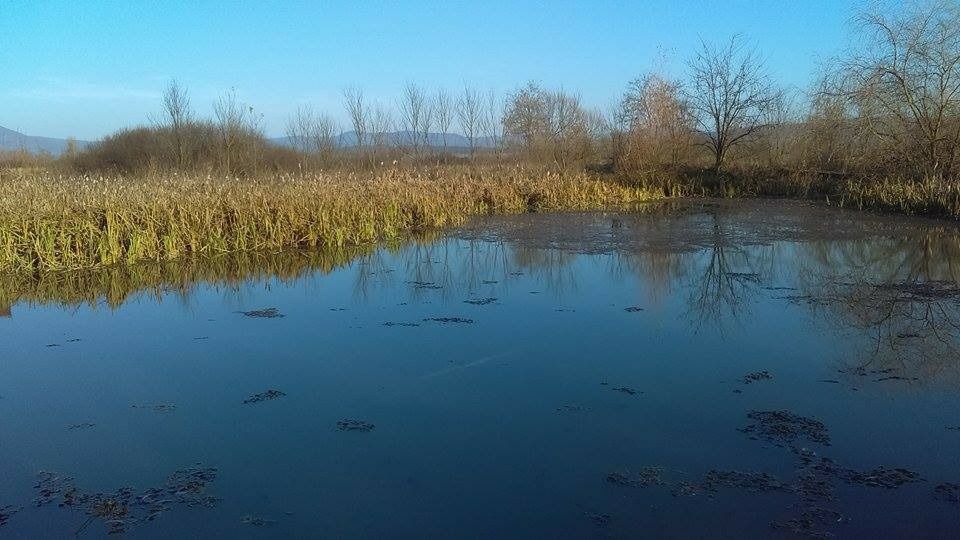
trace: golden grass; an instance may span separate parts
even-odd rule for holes
[[[922,215],[960,218],[960,183],[928,178],[920,181],[910,181],[894,178],[878,180],[852,180],[846,183],[845,188],[838,202],[842,206],[888,211],[912,215]]]
[[[389,169],[372,172],[337,172],[244,179],[171,174],[144,178],[106,177],[62,177],[50,173],[0,172],[0,271],[22,273],[98,268],[144,261],[165,261],[180,257],[292,248],[343,248],[399,239],[409,233],[460,224],[471,215],[490,213],[513,213],[534,210],[582,210],[618,207],[659,198],[655,190],[628,186],[580,173],[561,173],[518,167],[500,169],[447,167],[416,171]]]

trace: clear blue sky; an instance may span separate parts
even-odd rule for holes
[[[768,67],[784,84],[805,88],[821,60],[838,52],[848,42],[850,16],[861,3],[850,0],[585,1],[460,1],[380,2],[356,0],[322,2],[104,1],[0,0],[0,125],[34,135],[95,139],[123,126],[146,122],[160,113],[159,93],[172,76],[188,86],[196,112],[208,116],[216,95],[233,87],[241,99],[264,113],[267,134],[281,135],[288,115],[302,102],[342,117],[341,89],[351,85],[363,88],[368,96],[392,104],[405,81],[453,89],[469,84],[505,92],[529,80],[580,92],[587,105],[604,106],[614,101],[629,80],[658,64],[678,73],[701,39],[724,40],[739,32],[752,40],[768,60]]]

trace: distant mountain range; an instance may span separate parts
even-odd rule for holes
[[[34,153],[48,153],[55,156],[64,152],[67,147],[67,139],[63,139],[26,135],[22,133],[0,126],[0,151],[9,151],[24,150]],[[469,148],[469,140],[463,135],[452,133],[438,133],[430,132],[427,138],[430,148],[446,148],[451,151],[462,151]],[[389,146],[399,146],[408,144],[411,139],[410,132],[398,131],[385,134],[385,144]],[[358,140],[357,135],[353,130],[339,135],[337,146],[344,148],[356,147]],[[276,137],[267,139],[278,146],[294,147],[293,140],[289,137]],[[476,148],[488,148],[494,146],[492,138],[487,137],[478,137],[475,141]],[[78,140],[77,145],[81,149],[91,144],[91,142]],[[369,135],[365,135],[364,144],[371,144],[373,138]]]
[[[67,147],[67,140],[47,137],[31,136],[0,126],[0,151],[8,151],[25,150],[34,153],[48,153],[54,155],[58,155],[64,152]],[[79,149],[91,144],[87,141],[80,141],[76,141]]]

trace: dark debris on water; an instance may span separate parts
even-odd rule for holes
[[[248,514],[241,517],[241,523],[257,527],[271,526],[276,524],[278,522],[276,520]]]
[[[770,525],[775,529],[785,530],[795,534],[815,538],[831,538],[836,535],[827,529],[841,522],[843,518],[841,514],[834,510],[817,506],[808,506],[801,509],[798,515],[786,519],[773,521]]]
[[[580,405],[568,404],[564,404],[556,409],[556,412],[561,413],[576,413],[583,412],[587,410],[586,408]]]
[[[0,505],[0,527],[6,524],[10,519],[10,518],[21,510],[21,508],[8,505]]]
[[[934,498],[947,503],[955,505],[960,505],[960,484],[952,483],[944,483],[937,485],[934,489]]]
[[[494,297],[484,297],[486,298],[481,298],[464,300],[464,303],[475,305],[489,305],[495,303],[498,299]]]
[[[375,425],[368,422],[356,419],[343,419],[337,422],[337,429],[341,431],[349,431],[370,432],[375,429]]]
[[[765,380],[769,380],[773,378],[773,375],[769,371],[765,370],[761,370],[753,372],[747,374],[742,377],[742,382],[745,384],[749,384],[760,381]]]
[[[131,405],[131,408],[151,410],[155,412],[172,412],[176,410],[176,405],[167,403],[160,403],[156,404],[151,404]]]
[[[435,322],[443,324],[473,324],[475,321],[469,318],[455,317],[428,317],[428,318],[421,319],[425,322]]]
[[[242,402],[244,404],[252,404],[275,399],[286,396],[284,392],[274,389],[270,389],[257,394],[253,394]]]
[[[620,486],[629,487],[646,487],[652,485],[663,485],[663,469],[659,467],[648,466],[641,469],[636,474],[629,471],[617,471],[609,473],[606,478],[607,482]]]
[[[395,322],[390,321],[382,323],[384,327],[419,327],[420,325],[419,323],[411,322]]]
[[[422,281],[411,281],[407,283],[412,284],[415,289],[429,289],[433,290],[442,289],[442,286],[432,282]]]
[[[584,512],[587,518],[592,522],[598,527],[604,527],[609,524],[609,523],[612,518],[610,514],[597,512]]]
[[[674,497],[697,497],[703,495],[711,499],[717,497],[722,489],[736,489],[755,494],[779,493],[796,498],[790,507],[792,513],[770,521],[772,528],[814,538],[825,538],[837,536],[837,527],[847,522],[841,513],[827,506],[836,501],[837,484],[841,482],[866,488],[896,489],[908,484],[924,481],[919,474],[906,468],[883,466],[863,471],[848,467],[806,448],[798,448],[794,443],[804,440],[828,445],[830,440],[826,427],[819,421],[797,415],[788,411],[750,411],[747,417],[756,422],[741,430],[788,449],[796,459],[793,477],[789,480],[782,480],[767,472],[711,469],[698,481],[665,479],[662,468],[654,466],[643,467],[640,473],[616,472],[607,475],[606,482],[627,487],[666,486]],[[933,495],[935,499],[954,505],[960,504],[960,484],[944,483],[934,487]]]
[[[193,467],[176,471],[168,477],[164,485],[148,489],[138,493],[127,486],[108,493],[89,493],[81,490],[76,486],[73,478],[46,471],[40,471],[35,487],[37,491],[36,506],[43,506],[56,502],[58,507],[81,511],[89,517],[78,530],[78,534],[97,518],[102,521],[108,534],[122,534],[131,526],[150,521],[173,509],[177,505],[192,507],[213,507],[220,499],[207,493],[207,486],[217,478],[216,468]]]
[[[729,470],[725,471],[713,469],[707,472],[701,484],[705,490],[715,492],[722,488],[741,488],[753,493],[776,491],[789,491],[790,486],[767,473],[760,472]]]
[[[785,410],[762,411],[754,410],[747,413],[748,418],[755,422],[739,430],[750,435],[754,438],[761,438],[778,446],[791,445],[801,440],[822,444],[826,446],[830,446],[830,437],[826,426],[818,420],[801,416]]]
[[[285,316],[275,307],[271,307],[269,308],[260,309],[258,310],[244,311],[238,312],[247,317],[256,318],[281,318]]]

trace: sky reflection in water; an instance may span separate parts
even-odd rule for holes
[[[121,525],[135,538],[177,535],[282,536],[700,536],[785,535],[792,529],[850,535],[949,537],[960,523],[960,506],[950,500],[951,483],[960,483],[960,379],[958,351],[960,237],[950,225],[845,212],[788,202],[697,202],[629,214],[556,214],[482,219],[442,237],[366,253],[258,255],[56,278],[57,282],[4,284],[10,314],[0,322],[4,352],[0,370],[0,513],[10,517],[0,533],[11,537],[68,536],[83,525],[90,506],[34,505],[39,470],[72,476],[80,494],[110,494],[127,485],[135,491]],[[135,498],[152,487],[163,490],[169,474],[204,467],[217,468],[201,495],[219,498],[214,504],[169,504],[148,522],[149,508]],[[749,412],[784,411],[824,425],[830,446],[798,424],[765,425]],[[91,521],[82,534],[97,537],[110,527],[110,517]],[[871,486],[886,479],[905,482],[892,489]],[[829,489],[827,494],[809,491],[814,479]],[[918,476],[885,475],[896,467]]]

